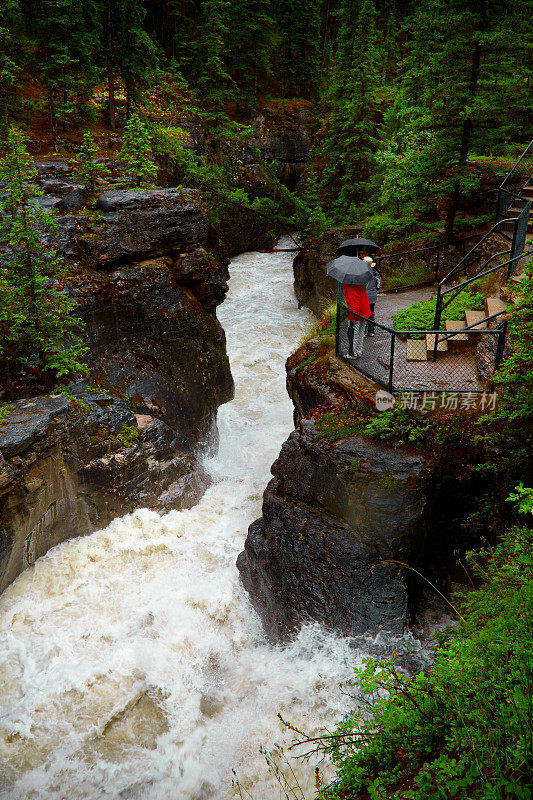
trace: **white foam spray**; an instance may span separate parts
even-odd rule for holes
[[[286,394],[284,362],[312,318],[308,312],[298,310],[292,289],[291,254],[247,253],[232,260],[230,293],[219,311],[236,386],[236,399],[219,410],[220,447],[217,456],[206,461],[214,482],[196,508],[162,515],[145,509],[114,521],[107,529],[57,546],[16,580],[0,599],[0,795],[11,800],[94,800],[105,798],[132,800],[206,800],[233,797],[232,768],[253,800],[272,800],[280,793],[258,749],[291,740],[276,713],[311,732],[341,719],[349,702],[338,687],[364,655],[316,624],[304,627],[296,641],[285,647],[269,646],[238,578],[235,562],[250,523],[260,515],[261,495],[270,477],[270,467],[292,427],[292,405]],[[313,797],[313,765],[294,765],[306,798]]]

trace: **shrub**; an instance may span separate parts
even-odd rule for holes
[[[133,447],[137,443],[139,436],[140,432],[138,428],[134,426],[123,425],[121,431],[117,434],[117,438],[126,448]]]
[[[519,302],[508,313],[508,331],[513,347],[511,355],[505,360],[494,378],[495,384],[502,389],[502,402],[500,406],[500,414],[511,419],[529,420],[533,415],[533,279],[532,275],[533,261],[529,261],[526,270],[529,274],[529,278],[523,286],[523,293]]]
[[[338,770],[336,781],[318,794],[324,800],[363,798],[395,800],[433,800],[455,798],[474,800],[528,800],[532,797],[533,729],[531,622],[533,611],[533,532],[517,526],[504,534],[501,544],[490,553],[484,552],[468,559],[486,583],[460,599],[460,621],[454,636],[442,635],[432,671],[408,679],[397,670],[393,659],[380,662],[367,661],[363,669],[355,671],[360,693],[359,708],[330,735],[324,736],[322,748],[335,760]]]
[[[406,330],[429,330],[433,328],[436,306],[436,297],[426,301],[418,301],[409,307],[398,312],[392,317],[395,329],[399,331]],[[484,305],[484,295],[470,285],[463,290],[442,312],[442,321],[458,319],[463,319],[465,309],[482,309]]]

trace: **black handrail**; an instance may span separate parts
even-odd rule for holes
[[[518,166],[522,160],[527,154],[529,150],[533,147],[533,138],[527,146],[513,166],[509,171],[505,177],[502,183],[499,187],[499,190],[503,190],[505,187],[505,185],[513,174]]]
[[[406,251],[399,251],[399,252],[375,256],[375,260],[381,261],[390,258],[397,258],[416,253],[432,250],[439,250],[445,247],[450,247],[448,246],[459,244],[478,237],[480,233],[476,233],[454,240],[454,242],[441,242],[435,245],[415,249]]]
[[[447,275],[439,281],[439,286],[443,285],[447,280],[461,268],[463,264],[468,258],[482,244],[502,225],[510,222],[514,224],[517,221],[513,218],[501,220],[494,225],[461,260]]]

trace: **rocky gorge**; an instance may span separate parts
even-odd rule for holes
[[[179,507],[198,497],[202,479],[195,455],[214,442],[216,408],[233,396],[233,383],[225,348],[225,337],[214,310],[224,300],[229,275],[227,249],[200,206],[198,192],[161,189],[138,191],[113,189],[99,195],[95,212],[79,210],[57,219],[60,254],[71,263],[67,286],[76,302],[89,371],[86,379],[69,385],[66,396],[39,396],[15,402],[0,431],[1,475],[1,529],[0,584],[2,588],[51,546],[69,537],[83,534],[140,505]],[[66,185],[69,199],[77,191],[54,160],[47,169],[40,162],[41,185],[55,191]],[[19,380],[35,396],[36,376],[24,371]],[[40,201],[46,206],[49,194]]]

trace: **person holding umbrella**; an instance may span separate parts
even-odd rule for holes
[[[368,263],[373,274],[373,276],[366,285],[367,294],[370,307],[370,315],[366,330],[366,335],[370,336],[374,336],[375,322],[375,317],[374,313],[378,290],[381,289],[382,283],[381,277],[371,256],[369,255],[361,254],[362,259]]]
[[[327,263],[327,274],[334,278],[340,284],[346,296],[346,302],[348,309],[348,341],[349,347],[347,357],[358,358],[362,355],[364,331],[370,314],[370,307],[366,290],[366,285],[373,277],[373,273],[369,264],[358,257],[342,255]]]
[[[347,333],[349,346],[347,356],[354,358],[362,357],[363,339],[368,320],[371,315],[371,310],[366,289],[366,285],[348,284],[343,284],[342,288],[346,295],[346,301],[348,308],[348,329]]]

